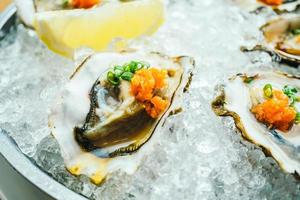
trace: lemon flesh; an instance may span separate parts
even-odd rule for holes
[[[40,12],[35,14],[34,28],[35,28],[38,35],[50,49],[57,53],[67,57],[72,57],[75,49],[82,47],[89,47],[96,51],[100,51],[105,50],[110,43],[115,39],[132,39],[142,35],[149,35],[155,32],[161,25],[164,21],[164,7],[163,0],[140,0],[136,1],[131,1],[123,3],[117,2],[107,3],[96,8],[84,10],[84,9],[65,10]]]

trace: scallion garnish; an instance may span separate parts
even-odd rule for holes
[[[270,84],[266,84],[263,89],[264,95],[264,96],[268,98],[272,98],[273,94],[273,92],[272,85]]]
[[[291,96],[295,95],[298,91],[296,88],[288,85],[287,85],[285,86],[284,86],[283,90],[284,94],[285,94],[290,97]]]
[[[113,70],[108,72],[107,75],[107,79],[112,85],[116,86],[120,84],[121,79],[128,81],[130,81],[132,78],[135,72],[143,68],[148,68],[150,65],[144,62],[134,61],[129,62],[131,63],[127,63],[122,66],[117,65],[113,67]]]
[[[300,33],[300,29],[294,29],[290,32],[294,35],[299,35]]]
[[[65,8],[69,5],[69,1],[67,0],[62,0],[62,7]]]
[[[133,73],[129,72],[124,72],[121,76],[122,79],[125,80],[130,81],[133,76]]]
[[[107,79],[111,84],[117,86],[115,85],[119,85],[120,81],[119,77],[116,76],[113,72],[109,71],[107,74]]]
[[[133,61],[129,64],[130,71],[133,73],[135,73],[138,69],[138,63]]]
[[[298,92],[297,88],[287,85],[285,86],[284,86],[283,90],[282,90],[284,94],[286,94],[289,98],[291,100],[291,104],[292,106],[295,102],[299,101],[299,97],[296,96],[296,95]]]
[[[115,66],[114,68],[114,72],[117,77],[120,77],[124,72],[124,70],[122,66]]]
[[[295,119],[295,123],[297,124],[300,123],[300,112],[297,112]]]

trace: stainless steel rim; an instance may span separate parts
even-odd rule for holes
[[[0,200],[6,200],[8,199],[4,196],[3,191],[2,193],[0,189]]]
[[[17,146],[11,138],[4,131],[0,129],[0,153],[17,172],[24,177],[30,182],[37,187],[47,194],[55,199],[59,199],[63,200],[68,199],[76,200],[80,200],[87,199],[82,196],[72,191],[56,181],[52,178],[42,171],[35,165],[19,150]],[[12,20],[16,14],[16,8],[14,4],[11,4],[0,16],[0,31],[7,31],[9,27],[13,25]],[[0,191],[0,199],[5,197],[2,197]]]

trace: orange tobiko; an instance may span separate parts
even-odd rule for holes
[[[273,6],[278,6],[282,4],[283,2],[283,0],[258,0],[268,5]]]
[[[146,111],[152,118],[156,118],[165,110],[168,105],[168,101],[161,98],[162,97],[156,96],[149,100],[151,101],[145,103],[145,107]]]
[[[131,92],[136,99],[144,105],[147,113],[153,118],[157,118],[166,108],[168,104],[168,101],[163,99],[163,98],[155,94],[156,91],[165,87],[166,83],[167,72],[166,70],[162,70],[155,68],[152,68],[148,69],[142,69],[137,71],[134,75],[131,80]]]
[[[251,109],[252,113],[254,113],[257,120],[266,124],[272,128],[275,128],[285,132],[289,130],[293,123],[296,117],[296,112],[294,108],[289,106],[289,100],[288,96],[283,93],[282,91],[278,90],[274,90],[273,93],[273,97],[257,105],[256,105]]]
[[[100,0],[72,0],[71,3],[71,5],[75,8],[90,8],[99,3],[100,3]]]

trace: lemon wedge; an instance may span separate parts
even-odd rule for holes
[[[34,17],[33,26],[41,40],[52,50],[57,53],[67,57],[72,57],[75,49],[83,47],[87,47],[97,51],[105,50],[114,39],[132,39],[142,35],[149,35],[155,32],[161,25],[164,21],[164,5],[163,0],[135,0],[137,1],[119,2],[108,2],[98,7],[90,9],[76,9],[70,10],[48,11],[36,13]]]

